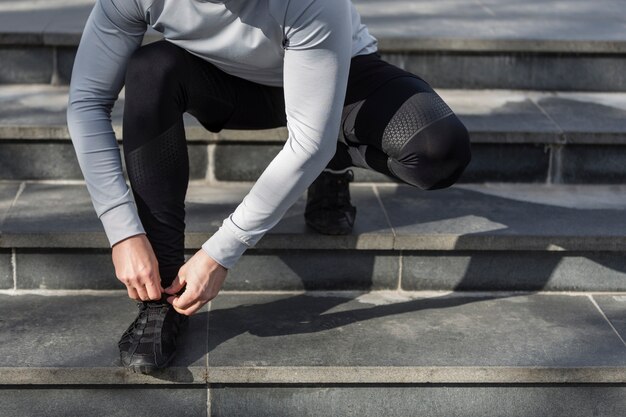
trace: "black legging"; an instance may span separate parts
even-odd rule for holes
[[[126,73],[123,130],[124,157],[139,216],[156,255],[163,285],[169,285],[184,262],[185,199],[189,178],[189,165],[182,113],[190,113],[209,131],[218,132],[222,129],[264,129],[286,126],[285,104],[282,87],[270,87],[229,75],[206,61],[169,42],[163,40],[139,48],[131,57]],[[340,169],[350,166],[360,166],[372,169],[422,189],[446,188],[456,182],[470,160],[469,136],[464,126],[443,101],[424,80],[384,61],[376,53],[352,58],[337,153],[326,168]]]

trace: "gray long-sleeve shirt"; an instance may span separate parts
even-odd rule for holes
[[[73,69],[67,115],[68,127],[95,210],[102,222],[111,246],[130,236],[145,233],[123,175],[120,154],[110,119],[111,109],[123,85],[127,62],[133,51],[139,47],[148,25],[164,35],[167,40],[212,63],[227,73],[266,85],[284,87],[288,138],[283,148],[267,167],[240,204],[223,222],[219,230],[201,246],[213,259],[227,268],[233,267],[246,249],[255,245],[267,231],[274,227],[287,211],[321,172],[335,152],[351,57],[377,51],[377,40],[370,35],[350,0],[97,0],[84,29]]]

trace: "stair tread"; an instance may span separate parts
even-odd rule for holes
[[[382,49],[477,50],[489,50],[555,52],[598,52],[609,53],[626,51],[626,37],[624,33],[623,2],[616,0],[603,0],[588,4],[571,0],[555,3],[547,0],[522,3],[511,0],[502,0],[483,2],[479,5],[461,0],[435,3],[425,0],[400,1],[358,0],[354,3],[372,34],[378,38]],[[8,44],[61,45],[78,45],[84,24],[95,0],[49,0],[44,8],[37,0],[4,3],[0,15],[0,43]],[[149,37],[156,37],[157,33],[150,30]]]
[[[317,249],[454,250],[621,251],[626,243],[626,185],[556,185],[550,186],[534,184],[467,184],[433,192],[425,192],[405,184],[351,183],[352,202],[357,208],[357,219],[352,234],[339,236],[322,235],[305,226],[303,214],[306,201],[306,193],[292,206],[278,224],[257,243],[255,249]],[[0,218],[4,213],[4,221],[0,226],[0,248],[105,248],[109,246],[84,184],[65,184],[41,182],[25,182],[16,200],[17,184],[13,182],[0,183]],[[187,193],[187,248],[197,248],[217,230],[223,221],[237,206],[252,187],[253,183],[231,183],[212,185],[202,182],[192,182]]]
[[[576,144],[593,143],[597,144],[626,143],[626,93],[604,92],[578,92],[499,90],[468,90],[438,89],[438,91],[467,126],[475,143],[572,143]],[[69,139],[66,124],[67,86],[33,85],[14,85],[0,86],[0,139]],[[262,130],[224,130],[218,134],[207,131],[192,117],[186,114],[185,119],[188,140],[284,142],[287,136],[286,128]],[[123,90],[111,114],[117,135],[120,140],[123,108]]]
[[[120,291],[104,295],[16,296],[0,295],[1,327],[0,384],[37,384],[204,383],[255,383],[576,383],[626,382],[626,346],[621,338],[626,336],[625,296],[620,294],[583,295],[559,294],[345,292],[272,294],[223,293],[191,318],[189,329],[181,342],[179,354],[169,370],[154,377],[129,374],[120,368],[116,342],[136,314],[134,304]]]

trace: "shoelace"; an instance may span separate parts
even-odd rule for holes
[[[157,320],[159,317],[162,321],[165,314],[160,314],[164,311],[162,310],[167,308],[167,304],[163,303],[152,303],[142,302],[138,303],[139,311],[138,315],[133,322],[129,327],[124,333],[122,337],[130,336],[132,339],[132,335],[137,335],[142,336],[146,326],[147,326],[149,319],[154,317],[154,310],[160,310],[157,316]]]

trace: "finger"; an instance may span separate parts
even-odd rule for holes
[[[149,297],[145,287],[141,286],[136,286],[138,287],[134,287],[139,297],[142,301],[149,301]]]
[[[189,316],[193,315],[196,312],[203,306],[206,302],[200,300],[192,304],[192,305],[185,309],[181,309],[174,306],[174,309],[181,314]]]
[[[185,310],[198,301],[199,297],[198,293],[188,286],[187,288],[180,297],[176,297],[172,305],[177,308],[181,310]]]
[[[171,285],[166,288],[165,288],[164,292],[173,295],[177,293],[184,288],[185,284],[183,280],[177,275],[171,284]]]
[[[129,286],[127,288],[128,295],[131,299],[138,300],[139,302],[140,298],[137,292],[134,288]]]
[[[145,287],[147,291],[148,297],[152,300],[157,300],[161,298],[161,294],[159,289],[160,287],[160,284],[158,288],[153,282],[148,282]]]

